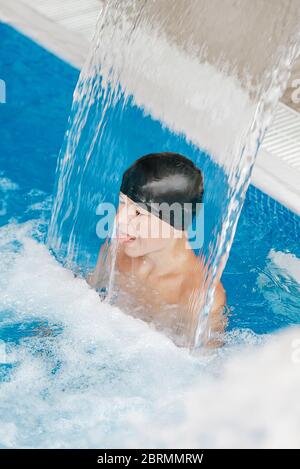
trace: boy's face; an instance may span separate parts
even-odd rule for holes
[[[134,202],[124,194],[120,193],[119,202],[119,206],[116,218],[116,226],[118,242],[123,244],[125,254],[131,257],[139,257],[157,251],[164,249],[170,244],[170,240],[176,238],[181,238],[185,235],[183,231],[177,230],[167,223],[140,206]]]

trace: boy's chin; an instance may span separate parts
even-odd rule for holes
[[[143,254],[139,248],[138,246],[130,246],[125,245],[124,247],[124,251],[127,256],[130,257],[139,257],[143,255]]]

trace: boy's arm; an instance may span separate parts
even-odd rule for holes
[[[214,301],[211,313],[211,327],[215,330],[221,329],[223,330],[226,324],[226,320],[224,323],[224,316],[223,311],[226,304],[226,295],[225,290],[221,282],[220,281],[216,288],[214,297]]]
[[[223,340],[217,336],[223,333],[227,324],[227,318],[224,313],[225,313],[226,299],[226,293],[224,288],[221,282],[219,282],[216,288],[214,297],[214,301],[212,309],[210,313],[208,326],[212,335],[211,339],[208,339],[205,345],[209,347],[215,347],[223,345]]]
[[[94,271],[87,275],[87,282],[92,288],[96,288],[103,287],[107,286],[108,276],[110,270],[111,262],[111,258],[110,247],[108,237],[104,243],[100,248],[96,265]]]

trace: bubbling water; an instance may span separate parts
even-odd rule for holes
[[[1,311],[0,410],[0,448],[55,448],[180,447],[296,447],[300,437],[298,396],[300,391],[299,370],[300,363],[299,344],[300,331],[298,326],[276,336],[257,336],[249,330],[235,330],[227,334],[226,347],[201,354],[196,350],[192,353],[175,346],[172,341],[146,324],[99,300],[97,294],[80,278],[61,266],[49,253],[44,244],[38,241],[42,220],[31,220],[21,224],[15,222],[0,228],[0,307]],[[296,259],[285,259],[279,254],[278,262],[294,274]]]

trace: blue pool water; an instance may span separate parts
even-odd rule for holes
[[[99,441],[92,436],[95,426],[102,435],[101,444],[119,445],[109,435],[124,436],[124,421],[115,415],[125,415],[131,405],[144,410],[150,398],[156,399],[155,381],[160,387],[160,377],[167,371],[169,380],[166,391],[177,386],[180,390],[186,380],[191,381],[195,370],[201,369],[202,363],[193,363],[195,359],[179,356],[176,370],[172,364],[172,357],[175,352],[171,345],[166,346],[150,335],[155,344],[155,353],[150,347],[148,357],[143,346],[143,366],[139,368],[139,348],[130,349],[135,333],[130,327],[135,327],[149,339],[143,325],[130,318],[123,319],[116,313],[112,329],[97,322],[99,318],[92,315],[100,308],[92,294],[83,283],[76,283],[71,274],[59,268],[43,247],[50,215],[56,163],[66,127],[74,89],[79,72],[6,25],[0,23],[0,78],[6,81],[8,102],[0,107],[0,248],[2,271],[0,275],[0,340],[6,344],[14,359],[0,365],[3,384],[12,388],[3,388],[4,403],[10,406],[9,415],[5,413],[3,431],[0,435],[0,446],[42,446],[100,446]],[[299,242],[300,218],[255,188],[250,185],[240,219],[231,253],[222,278],[231,312],[228,330],[230,340],[239,335],[238,343],[260,342],[260,336],[300,323],[299,275],[300,249]],[[32,395],[32,401],[24,405],[24,413],[20,416],[14,403],[9,403],[9,393],[14,393],[21,382]],[[109,342],[98,336],[91,342],[91,330],[85,331],[84,313],[109,336]],[[60,402],[66,439],[57,440],[55,400]],[[144,391],[144,386],[152,372],[153,358],[158,362],[160,350],[164,352],[164,364],[158,365],[157,379]],[[104,411],[97,410],[93,427],[87,417],[100,393]],[[126,351],[126,359],[119,356],[119,341]],[[82,406],[76,423],[69,417]],[[63,336],[64,326],[72,332],[64,343]],[[140,393],[134,394],[131,387],[136,379]],[[119,389],[125,401],[118,401],[118,395],[110,389]],[[76,349],[75,343],[80,338],[82,356]],[[69,404],[61,401],[67,388]],[[81,400],[82,394],[89,392],[85,405]],[[38,435],[33,432],[36,424],[40,425]],[[106,401],[108,397],[114,402],[109,408]],[[82,364],[82,376],[77,368],[78,362]],[[61,378],[61,369],[68,370]],[[51,338],[46,334],[51,326]],[[83,434],[88,427],[86,439]]]

